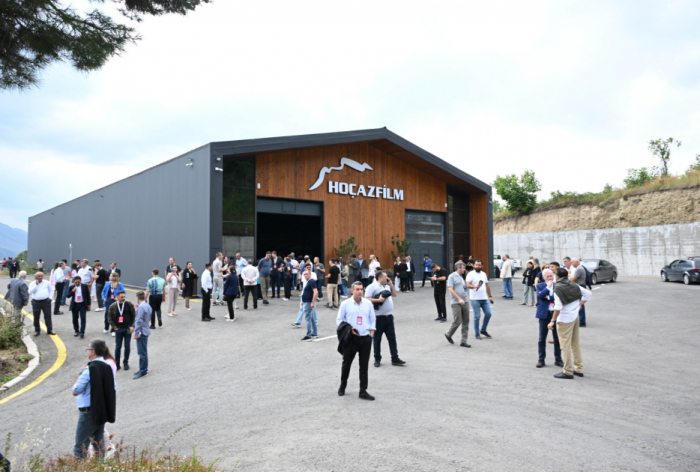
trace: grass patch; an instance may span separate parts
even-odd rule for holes
[[[552,192],[549,199],[536,203],[535,209],[546,209],[551,207],[586,204],[604,205],[617,199],[630,195],[668,189],[676,189],[693,187],[700,184],[700,171],[692,171],[679,176],[675,176],[657,177],[639,186],[614,189],[608,186],[604,191],[596,193],[594,192],[578,193],[574,192]],[[505,210],[494,214],[494,219],[497,219],[509,216],[516,213]]]
[[[12,316],[8,316],[4,309],[0,307],[0,386],[17,377],[26,367],[26,363],[34,357],[27,353],[26,347],[22,341],[23,327],[23,316],[19,319]]]
[[[191,455],[183,455],[169,451],[165,453],[161,452],[167,442],[180,431],[190,425],[185,425],[167,437],[159,447],[136,448],[135,446],[127,446],[121,441],[112,445],[106,457],[95,456],[89,450],[86,459],[78,460],[71,454],[62,454],[55,457],[45,457],[46,446],[45,439],[50,431],[49,427],[38,432],[28,426],[25,433],[25,441],[10,448],[12,435],[8,432],[4,454],[12,461],[13,469],[31,472],[105,472],[109,471],[132,472],[223,472],[222,468],[215,468],[220,460],[206,461],[197,456],[194,446]],[[110,436],[108,445],[114,437]]]

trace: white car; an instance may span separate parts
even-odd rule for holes
[[[500,278],[500,273],[502,265],[504,261],[502,259],[500,255],[494,255],[493,266],[494,264],[494,273],[495,271],[494,278]],[[518,271],[522,269],[522,261],[517,259],[509,258],[509,259],[513,264],[513,272],[514,274]]]

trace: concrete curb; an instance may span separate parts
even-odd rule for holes
[[[27,378],[36,368],[40,363],[40,357],[38,349],[35,343],[24,329],[24,335],[22,339],[23,342],[27,348],[28,353],[34,356],[29,362],[27,367],[20,375],[6,383],[0,387],[0,393],[3,393]]]

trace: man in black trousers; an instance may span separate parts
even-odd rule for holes
[[[411,256],[406,256],[406,262],[407,266],[408,278],[409,287],[410,291],[414,291],[414,280],[416,272],[416,268],[414,263],[412,260]]]
[[[350,325],[352,332],[347,340],[342,346],[343,361],[341,371],[341,384],[338,391],[338,396],[344,396],[351,367],[355,357],[359,352],[359,365],[360,387],[359,398],[372,401],[376,398],[367,392],[368,380],[368,367],[376,325],[376,319],[372,303],[363,297],[364,290],[362,282],[358,281],[352,284],[352,297],[341,303],[339,312],[336,321],[338,327],[344,322]]]
[[[434,284],[434,297],[438,313],[438,317],[434,321],[446,322],[446,304],[445,300],[446,296],[446,287],[447,271],[444,269],[439,267],[436,263],[432,263],[431,267],[433,274],[430,279]]]
[[[208,322],[215,319],[210,316],[211,298],[213,289],[212,268],[212,263],[205,263],[205,269],[202,274],[201,278],[202,296],[202,321]]]
[[[74,336],[83,338],[84,336],[86,324],[86,312],[90,310],[91,298],[90,287],[86,284],[82,284],[81,277],[77,276],[73,279],[74,285],[69,288],[68,296],[71,300],[70,305],[70,311],[72,312],[72,316],[74,329]]]

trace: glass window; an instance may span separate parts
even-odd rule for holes
[[[469,233],[469,215],[467,211],[463,210],[454,209],[450,209],[449,213],[450,215],[450,227],[452,232],[459,233]]]
[[[223,192],[223,221],[236,222],[249,222],[254,223],[255,219],[255,191],[252,189],[244,189],[228,187],[224,187]]]
[[[223,183],[223,187],[234,187],[254,189],[255,187],[255,159],[254,155],[249,157],[239,158],[224,158],[223,170],[224,168]]]

